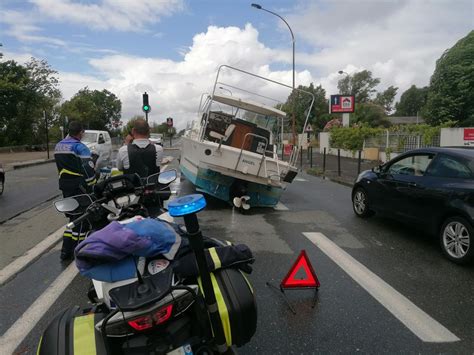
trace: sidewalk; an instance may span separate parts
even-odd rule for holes
[[[41,164],[47,162],[47,151],[41,151],[39,152],[16,152],[0,153],[0,162],[6,170],[11,170],[17,167],[24,165],[32,165]],[[53,152],[50,150],[50,162],[54,157]]]
[[[312,164],[312,169],[307,151],[303,151],[303,169],[310,174],[318,176],[324,176],[333,181],[341,183],[345,185],[352,186],[358,175],[358,161],[357,156],[353,158],[340,157],[341,175],[338,174],[338,168],[337,155],[326,155],[326,161],[325,170],[323,173],[323,154],[321,154],[314,149],[313,151]],[[377,161],[361,160],[361,164],[360,171],[369,170],[379,165],[381,163]],[[297,166],[300,167],[300,160]]]

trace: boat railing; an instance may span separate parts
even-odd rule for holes
[[[242,143],[241,150],[234,170],[237,171],[237,169],[244,151],[244,147],[248,137],[256,137],[265,141],[265,145],[263,151],[262,158],[260,162],[257,174],[257,176],[259,175],[262,165],[265,159],[265,153],[267,149],[268,144],[268,140],[266,137],[253,133],[250,132],[245,134],[244,139]],[[265,170],[265,176],[267,176],[267,172]],[[257,154],[259,154],[258,151]]]

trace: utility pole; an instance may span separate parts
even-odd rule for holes
[[[49,140],[48,123],[47,116],[45,111],[43,111],[44,118],[45,122],[46,138],[46,143],[47,155],[47,159],[51,158],[50,157],[49,150]]]

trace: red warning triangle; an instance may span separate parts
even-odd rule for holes
[[[305,251],[306,250],[302,250],[298,257],[296,261],[291,268],[286,276],[280,284],[281,288],[318,288],[320,285],[320,283],[313,268]],[[300,271],[304,271],[306,277],[302,279],[300,278],[296,278],[296,276]]]

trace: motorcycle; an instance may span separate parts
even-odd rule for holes
[[[82,310],[76,307],[64,311],[53,320],[45,331],[39,345],[38,354],[65,354],[78,353],[84,350],[84,344],[88,344],[91,353],[121,354],[205,354],[232,352],[234,348],[248,343],[255,332],[257,316],[255,297],[252,289],[242,270],[249,272],[249,264],[253,262],[253,256],[244,250],[215,239],[202,237],[196,214],[207,205],[203,195],[191,195],[175,199],[168,204],[169,212],[161,214],[158,219],[170,225],[182,239],[183,247],[173,260],[169,260],[161,255],[133,257],[134,277],[126,279],[105,281],[93,280],[94,287],[88,296],[94,306]],[[87,206],[85,212],[69,224],[68,228],[87,220],[93,227],[101,227],[105,221],[117,221],[124,224],[143,219],[148,214],[144,205],[146,199],[162,195],[162,189],[177,177],[171,173],[164,172],[156,176],[151,176],[143,185],[131,183],[127,177],[115,177],[107,180],[94,191],[94,201]],[[56,205],[57,210],[70,213],[82,206],[78,199],[66,199]],[[171,223],[169,217],[184,217],[185,227]],[[89,326],[85,336],[83,326],[86,322]],[[161,189],[149,188],[158,184]],[[80,340],[88,339],[83,345]],[[238,253],[245,254],[245,259]]]

